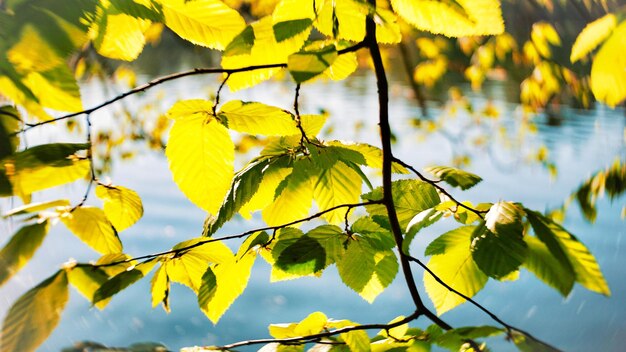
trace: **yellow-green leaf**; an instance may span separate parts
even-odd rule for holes
[[[593,61],[591,72],[591,88],[594,95],[598,100],[612,107],[616,106],[626,99],[626,55],[624,55],[624,47],[626,47],[626,20],[617,27],[609,38],[602,46]]]
[[[169,299],[170,283],[169,278],[167,274],[167,268],[165,265],[161,265],[157,270],[153,276],[151,283],[151,287],[152,307],[156,307],[159,303],[163,303],[163,307],[166,312],[169,312]]]
[[[218,115],[227,125],[229,129],[256,135],[277,136],[286,136],[300,134],[295,122],[292,114],[280,108],[256,102],[246,102],[238,100],[233,100],[223,105],[220,109]]]
[[[292,168],[280,167],[274,167],[270,166],[264,173],[261,182],[257,191],[247,203],[241,207],[240,212],[241,215],[248,219],[251,217],[251,213],[258,210],[264,209],[273,202],[276,190],[279,184],[292,172]]]
[[[19,271],[32,257],[45,238],[49,228],[49,224],[47,220],[46,221],[25,226],[18,230],[0,252],[0,285],[7,281],[10,277]]]
[[[319,31],[327,36],[339,39],[343,39],[355,42],[363,40],[365,33],[365,18],[368,12],[368,6],[364,3],[352,0],[337,1],[329,0],[314,1],[316,6],[321,6],[317,11],[317,18],[314,24]]]
[[[228,56],[224,56],[221,63],[223,68],[229,69],[260,65],[277,64],[282,64],[286,65],[288,56],[301,48],[311,32],[310,28],[288,39],[278,42],[275,37],[273,27],[272,16],[267,16],[251,24],[255,36],[254,44],[248,54]],[[270,78],[282,68],[269,68],[246,72],[242,72],[231,74],[227,82],[231,91],[236,91],[241,89],[250,87]]]
[[[150,260],[139,264],[120,273],[111,278],[103,284],[94,292],[92,302],[96,304],[108,299],[144,277],[151,271],[156,264],[156,260]]]
[[[535,237],[531,236],[525,236],[524,239],[528,247],[528,255],[526,260],[523,265],[545,283],[558,290],[563,296],[567,296],[572,290],[575,280],[575,274],[571,266],[565,265],[555,258],[544,243]]]
[[[61,220],[68,228],[71,232],[97,252],[105,254],[108,253],[118,253],[122,251],[122,244],[115,230],[102,210],[98,208],[87,206],[83,206],[77,208],[72,211],[67,211],[61,214]]]
[[[94,46],[99,54],[114,59],[129,61],[135,60],[143,50],[146,40],[144,34],[151,25],[151,21],[146,19],[138,18],[119,12],[114,4],[109,4],[107,8],[103,8],[96,19],[92,24],[90,29],[93,40]]]
[[[475,226],[466,226],[447,232],[434,241],[441,243],[439,254],[433,255],[427,265],[441,280],[468,297],[472,297],[484,287],[488,278],[478,267],[473,260],[470,248],[470,239]],[[429,273],[424,272],[424,284],[428,295],[435,305],[436,311],[440,315],[465,302],[465,299],[450,291],[434,279]]]
[[[218,0],[196,0],[192,1],[180,0],[160,0],[165,18],[165,24],[173,31],[181,37],[195,44],[214,49],[223,50],[233,38],[245,28],[245,21],[238,12]]]
[[[616,16],[613,14],[608,14],[590,23],[581,31],[573,45],[570,57],[571,62],[574,63],[589,54],[609,36],[617,24]]]
[[[65,199],[56,200],[45,202],[30,203],[13,209],[3,215],[5,218],[13,216],[26,214],[33,213],[37,213],[44,210],[55,207],[64,207],[70,205],[69,200]]]
[[[67,276],[65,270],[60,270],[52,276],[27,292],[18,299],[9,310],[5,318],[2,329],[0,351],[22,351],[27,352],[34,351],[47,338],[57,325],[69,296]]]
[[[108,281],[109,277],[105,271],[97,267],[83,266],[77,266],[68,270],[68,277],[69,281],[89,302],[93,302],[94,294],[104,283]],[[110,301],[110,299],[105,299],[94,304],[97,308],[102,310]]]
[[[262,217],[268,225],[273,226],[281,225],[305,217],[308,213],[311,207],[314,193],[314,176],[309,172],[310,168],[309,159],[303,159],[295,162],[294,171],[288,176],[278,185],[275,198],[272,203],[265,208],[262,213]]]
[[[143,207],[140,196],[134,191],[121,186],[107,186],[99,185],[95,191],[96,195],[104,201],[104,212],[106,216],[113,225],[117,231],[122,231],[131,226],[139,220],[143,214]]]
[[[500,34],[505,30],[499,0],[458,0],[451,2],[424,0],[391,0],[392,6],[398,15],[418,29],[453,37],[484,35],[495,35]]]
[[[216,120],[199,113],[195,113],[186,117],[177,118],[171,130],[166,150],[166,154],[174,180],[183,193],[197,206],[213,214],[217,212],[230,186],[234,173],[234,146],[227,129]]]
[[[253,264],[256,256],[256,252],[249,252],[245,255],[236,261],[234,256],[229,260],[213,267],[209,269],[215,275],[215,280],[214,285],[211,280],[203,280],[198,296],[200,308],[215,325],[220,318],[235,300],[235,299],[241,295],[247,286]],[[204,292],[215,290],[205,297],[211,297],[207,300],[201,300]]]
[[[321,171],[314,186],[314,191],[313,196],[318,206],[320,211],[326,210],[335,206],[346,204],[358,203],[362,185],[362,181],[359,175],[351,168],[341,161],[334,163],[332,167]],[[342,222],[345,217],[346,209],[338,209],[328,213],[323,216],[329,223],[338,224]]]
[[[321,48],[311,47],[307,47],[302,51],[293,54],[288,57],[288,69],[291,75],[296,82],[301,83],[319,75],[330,67],[338,57],[336,49],[334,45],[329,45]]]

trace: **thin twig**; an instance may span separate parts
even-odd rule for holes
[[[301,138],[300,143],[303,148],[305,156],[309,154],[308,150],[305,146],[305,141],[310,144],[311,142],[307,136],[302,126],[301,122],[301,118],[299,108],[299,100],[301,85],[300,83],[297,83],[295,89],[294,104],[294,113],[295,113],[294,117],[297,127],[301,134]]]
[[[223,80],[222,81],[216,93],[214,104],[212,107],[212,111],[214,116],[216,115],[216,111],[218,104],[219,106],[220,99],[220,95],[223,88],[227,82],[231,75],[231,73],[227,73]]]
[[[556,351],[559,351],[559,349],[545,342],[540,340],[529,333],[528,332],[511,325],[505,322],[494,313],[471,298],[450,286],[438,276],[425,264],[421,260],[409,255],[408,259],[416,263],[432,276],[436,281],[447,289],[470,303],[488,315],[488,316],[501,325],[507,330],[509,337],[511,337],[512,332],[518,332]]]
[[[90,116],[88,113],[85,118],[86,126],[86,140],[88,145],[87,152],[87,159],[89,163],[90,172],[90,176],[85,193],[81,201],[76,205],[69,210],[72,212],[78,208],[83,206],[87,200],[91,191],[92,185],[97,182],[97,179],[94,166],[93,157],[92,134],[92,126]]]
[[[437,184],[442,180],[432,180],[426,177],[412,166],[397,158],[393,157],[393,161],[399,164],[413,172],[421,180],[432,185],[434,187],[439,191],[445,195],[456,204],[456,205],[472,212],[482,219],[484,219],[484,214],[488,212],[472,208],[457,200],[444,188]]]

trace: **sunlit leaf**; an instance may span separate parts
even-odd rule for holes
[[[467,172],[456,168],[444,166],[434,166],[426,168],[426,170],[445,182],[449,184],[454,187],[458,187],[464,190],[468,189],[474,186],[479,183],[483,179],[481,177],[472,173]]]
[[[528,251],[526,244],[523,239],[522,210],[515,204],[508,202],[499,202],[494,204],[485,216],[485,221],[478,225],[472,236],[471,248],[473,259],[480,269],[489,276],[499,279],[503,278],[518,269],[521,264],[525,261]]]
[[[474,340],[480,338],[490,337],[504,333],[503,329],[490,326],[474,326],[470,327],[461,327],[452,329],[445,332],[434,340],[436,344],[450,350],[462,350],[462,346],[470,339]]]
[[[307,232],[307,236],[318,242],[324,249],[326,260],[325,267],[333,263],[334,263],[342,257],[345,250],[344,247],[344,243],[349,239],[342,229],[334,225],[321,225]]]
[[[334,45],[329,45],[321,48],[306,48],[302,51],[290,55],[288,59],[288,69],[294,80],[299,83],[306,81],[320,74],[328,69],[334,62],[337,58],[337,51]]]
[[[230,43],[233,38],[245,28],[245,21],[238,12],[232,9],[219,0],[196,0],[192,1],[178,0],[160,0],[165,18],[165,24],[173,31],[181,37],[195,44],[215,49],[222,50]]]
[[[351,168],[339,160],[330,168],[325,169],[321,171],[314,186],[314,192],[313,197],[321,211],[344,204],[353,204],[358,202],[362,184],[360,176]],[[336,224],[340,223],[344,220],[347,209],[338,209],[328,213],[323,216],[329,223]]]
[[[24,226],[13,235],[9,241],[0,252],[0,285],[4,284],[7,280],[21,269],[32,257],[45,238],[49,228],[49,224],[47,220],[42,222]]]
[[[272,226],[284,224],[305,217],[308,213],[311,207],[314,193],[314,183],[310,162],[306,159],[297,160],[294,166],[294,171],[282,180],[277,188],[276,195],[272,203],[263,210],[262,214],[263,218],[268,225]]]
[[[94,294],[109,278],[106,272],[100,268],[88,266],[76,266],[68,270],[68,277],[69,281],[89,302],[93,301]],[[95,305],[98,309],[102,309],[109,303],[110,299],[105,299],[96,303]]]
[[[368,11],[367,5],[361,2],[352,0],[339,1],[325,0],[315,1],[315,5],[320,7],[317,11],[317,19],[314,23],[315,27],[322,33],[328,36],[338,39],[343,39],[355,42],[361,41],[365,36],[365,18]]]
[[[202,282],[198,296],[198,302],[200,307],[210,320],[215,324],[230,306],[243,292],[247,286],[256,255],[254,252],[250,252],[237,260],[234,257],[230,260],[215,266],[207,270],[207,274],[210,270],[215,277],[215,283],[210,280],[205,280],[206,276],[203,276]],[[215,292],[209,295],[210,299],[201,299],[206,290],[215,290]]]
[[[245,55],[250,54],[252,48],[254,44],[255,36],[254,32],[253,27],[248,25],[245,29],[236,36],[228,45],[225,49],[223,54],[224,56]]]
[[[0,160],[14,153],[19,146],[19,135],[13,134],[20,129],[21,116],[18,110],[12,106],[6,105],[4,106],[0,106]]]
[[[309,18],[301,18],[303,19],[298,19],[279,22],[275,22],[273,25],[274,36],[275,36],[277,42],[281,42],[290,38],[292,38],[303,32],[307,31],[312,24],[312,20]]]
[[[330,141],[327,145],[337,146],[357,152],[361,154],[365,159],[367,166],[374,168],[381,169],[382,167],[382,151],[381,149],[371,145],[362,143],[350,143],[338,141]],[[409,173],[407,169],[396,163],[392,163],[392,172],[397,173],[405,174]]]
[[[612,107],[616,106],[626,99],[626,57],[623,53],[623,49],[626,45],[626,21],[620,24],[613,32],[613,33],[602,46],[594,58],[591,73],[591,88],[594,95],[598,100]]]
[[[143,214],[143,207],[140,196],[134,191],[121,186],[108,186],[98,185],[95,191],[96,195],[104,201],[104,212],[106,216],[113,225],[117,231],[122,231],[131,226],[139,220]]]
[[[124,271],[137,264],[128,254],[122,253],[110,253],[102,256],[96,261],[96,265],[97,265],[109,276],[114,276]]]
[[[45,107],[61,111],[76,112],[83,110],[79,87],[73,74],[67,66],[62,65],[50,70],[43,72],[32,72],[27,75],[24,83],[33,93],[38,99],[40,104]]]
[[[18,72],[41,72],[49,70],[63,64],[63,59],[41,34],[39,30],[32,24],[25,24],[21,30],[20,36],[20,40],[7,51],[6,55],[8,59],[15,67]]]
[[[62,269],[21,296],[8,311],[3,323],[0,349],[4,351],[34,351],[47,338],[57,325],[69,297],[67,273]]]
[[[161,265],[157,270],[153,276],[151,283],[151,303],[153,308],[156,307],[159,303],[163,303],[163,307],[166,312],[169,312],[169,301],[170,283],[169,279],[165,265]]]
[[[430,184],[417,180],[401,180],[393,182],[392,193],[398,219],[402,228],[406,228],[408,224],[415,215],[440,203],[440,199],[435,188]],[[365,206],[370,216],[379,215],[387,216],[387,212],[386,207],[381,204],[376,204]],[[383,190],[380,186],[373,191],[362,195],[362,199],[373,201],[383,199]]]
[[[136,282],[144,277],[152,270],[156,263],[155,259],[150,261],[144,262],[137,265],[112,277],[96,290],[93,295],[93,305],[97,304],[102,301],[108,299]]]
[[[526,352],[556,352],[561,351],[553,347],[535,339],[515,330],[514,329],[511,333],[513,343],[515,344],[519,351]]]
[[[61,207],[70,205],[69,200],[65,199],[59,199],[61,200],[56,200],[44,202],[30,203],[13,209],[3,215],[5,218],[7,217],[26,214],[33,213],[37,213],[44,210],[55,207]]]
[[[563,263],[556,259],[544,244],[536,238],[531,236],[525,236],[524,240],[528,248],[528,255],[523,265],[545,283],[559,291],[563,296],[567,296],[572,290],[575,280],[575,274],[572,267],[568,265],[563,265]]]
[[[274,201],[277,186],[292,172],[292,168],[283,167],[276,165],[270,165],[267,170],[263,173],[263,177],[256,192],[252,197],[240,210],[240,214],[247,218],[251,217],[250,213],[259,210],[264,209]]]
[[[504,24],[500,7],[500,2],[496,0],[457,0],[453,2],[422,0],[392,0],[391,4],[398,15],[418,29],[453,37],[480,35],[493,35],[502,33],[504,29]]]
[[[300,134],[295,122],[292,114],[280,108],[256,102],[245,102],[238,100],[232,100],[222,106],[217,116],[222,119],[229,129],[255,135],[278,136],[286,136]]]
[[[405,253],[409,253],[410,244],[420,230],[433,224],[438,221],[442,217],[443,213],[435,209],[431,208],[423,211],[414,216],[409,223],[408,223],[404,240],[402,244],[402,249]]]
[[[122,244],[115,230],[103,211],[98,208],[87,206],[83,206],[77,208],[72,211],[63,212],[61,215],[61,221],[66,225],[68,229],[80,239],[96,251],[103,254],[110,253],[118,253],[122,251]]]
[[[536,235],[547,247],[553,256],[561,263],[562,267],[572,267],[575,274],[575,280],[583,286],[592,291],[606,295],[610,295],[610,290],[601,271],[599,266],[594,257],[584,245],[573,235],[563,228],[563,227],[542,215],[529,209],[525,209],[529,221]]]
[[[616,16],[610,13],[590,23],[580,32],[573,45],[570,57],[570,61],[574,63],[586,56],[590,53],[608,37],[617,24]]]
[[[316,240],[306,235],[295,238],[287,238],[282,234],[272,251],[275,261],[274,266],[287,273],[302,276],[313,274],[318,272],[324,269],[326,265],[326,252],[320,243]]]
[[[169,116],[176,120],[171,130],[166,150],[166,154],[174,180],[182,191],[194,204],[211,213],[216,214],[230,186],[234,171],[234,145],[226,128],[215,119],[210,117],[203,111],[195,111],[189,115],[179,114],[179,102],[170,111]]]
[[[471,226],[465,226],[445,233],[433,242],[427,249],[427,254],[433,254],[427,265],[441,280],[468,297],[472,297],[485,286],[488,278],[478,267],[472,258],[472,254],[470,250],[470,240],[475,227]],[[434,279],[429,273],[424,272],[424,284],[428,295],[435,305],[436,311],[440,315],[465,302],[465,299],[450,291]],[[431,249],[434,245],[438,250]]]

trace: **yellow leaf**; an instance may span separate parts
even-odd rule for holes
[[[314,3],[321,3],[320,8],[317,12],[318,17],[314,24],[319,31],[327,36],[339,39],[343,39],[356,42],[362,41],[365,36],[365,18],[368,12],[368,5],[351,0],[336,1],[332,0],[321,0]],[[335,27],[335,21],[338,21],[338,27]]]
[[[357,70],[358,64],[356,53],[352,52],[350,53],[346,53],[338,56],[334,61],[323,73],[325,75],[329,78],[336,81],[344,80],[349,76]]]
[[[54,207],[65,206],[69,206],[70,204],[69,200],[65,199],[56,200],[45,202],[32,203],[21,206],[13,209],[3,215],[5,218],[12,216],[25,214],[30,213],[37,213],[44,210]]]
[[[192,1],[182,0],[160,0],[165,18],[165,24],[173,31],[181,37],[195,44],[218,50],[223,50],[230,41],[245,28],[245,22],[239,13],[218,0],[196,0]]]
[[[42,73],[32,72],[26,76],[24,83],[33,93],[39,99],[39,103],[45,107],[60,111],[75,112],[83,110],[79,89],[73,75],[66,66],[59,66],[56,69]]]
[[[0,286],[13,275],[19,271],[32,257],[43,241],[49,229],[49,221],[44,221],[41,223],[36,223],[24,226],[14,234],[6,245],[0,251]]]
[[[280,108],[255,102],[245,102],[238,100],[233,100],[223,105],[218,114],[220,118],[225,119],[229,129],[256,135],[257,134],[269,136],[286,136],[300,134],[293,117],[290,113]]]
[[[122,251],[122,245],[114,229],[102,210],[98,208],[87,206],[83,206],[77,208],[72,211],[67,211],[61,214],[61,220],[68,228],[72,232],[80,239],[99,253],[118,253]]]
[[[612,31],[617,25],[617,21],[615,15],[611,14],[608,14],[590,23],[581,31],[573,45],[570,58],[571,62],[574,63],[587,55],[592,51],[610,35]]]
[[[293,172],[281,182],[285,182],[280,193],[274,198],[272,203],[263,210],[262,216],[266,223],[271,226],[275,226],[285,224],[304,217],[308,214],[312,204],[314,187],[314,176],[309,171],[307,166],[308,159],[302,159],[300,163],[296,162]]]
[[[99,54],[110,58],[128,61],[132,61],[136,59],[143,50],[146,40],[144,34],[150,27],[152,22],[146,19],[136,18],[126,14],[115,14],[105,10],[100,17],[94,22],[91,29],[95,48]]]
[[[626,46],[626,20],[616,28],[611,36],[602,46],[593,61],[591,72],[591,88],[594,95],[598,100],[605,103],[611,107],[615,107],[626,99],[626,55],[624,55],[624,49]]]
[[[48,120],[53,118],[42,108],[38,101],[26,87],[26,91],[20,89],[16,85],[10,78],[0,75],[0,91],[2,91],[3,96],[7,97],[17,105],[21,105],[26,109],[28,113],[42,120]]]
[[[197,206],[211,213],[217,213],[230,186],[234,173],[234,146],[227,129],[214,118],[207,117],[203,114],[194,114],[184,118],[177,118],[170,132],[166,153],[174,180],[183,193]]]
[[[20,40],[7,51],[6,55],[8,59],[14,66],[18,72],[25,73],[34,71],[39,72],[50,70],[57,66],[64,64],[64,60],[54,50],[41,36],[32,24],[26,24],[22,30]]]
[[[143,208],[141,199],[136,192],[127,188],[120,186],[104,186],[100,185],[95,190],[96,196],[104,201],[104,212],[117,231],[122,231],[131,226],[139,220],[143,214]]]
[[[68,271],[68,278],[70,283],[90,302],[92,302],[94,294],[98,288],[100,288],[109,278],[106,272],[96,267],[82,266],[77,266]],[[110,298],[107,298],[96,303],[95,306],[101,310],[110,302]]]
[[[216,282],[214,286],[203,288],[210,290],[216,290],[212,294],[212,296],[208,302],[199,302],[201,309],[215,325],[224,313],[243,292],[247,286],[253,264],[256,256],[256,252],[249,252],[237,261],[234,257],[230,260],[218,265],[212,267]]]
[[[381,8],[376,9],[376,15],[374,19],[377,25],[376,34],[377,42],[385,44],[396,44],[401,42],[402,38],[400,27],[397,21],[398,20],[396,14],[389,10]]]
[[[85,177],[89,172],[90,168],[88,159],[74,161],[70,166],[55,167],[49,166],[40,167],[33,169],[26,169],[14,175],[11,179],[15,193],[21,195],[28,195],[41,190],[72,182]]]
[[[240,210],[240,214],[246,218],[250,218],[252,212],[263,209],[273,202],[276,189],[280,182],[286,178],[293,170],[290,168],[273,167],[268,169],[264,174],[259,188],[247,204],[245,204]]]
[[[451,5],[446,2],[423,0],[391,0],[392,6],[398,15],[418,29],[451,37],[500,34],[505,30],[499,0],[458,0],[454,1],[458,6]]]
[[[223,56],[221,64],[223,68],[230,69],[256,65],[277,64],[286,64],[288,56],[301,48],[308,37],[311,30],[310,28],[288,39],[282,41],[278,43],[274,34],[272,16],[267,16],[251,24],[254,34],[254,44],[250,50],[249,54],[236,55],[230,56]],[[231,74],[227,83],[231,91],[236,91],[241,89],[250,87],[270,78],[280,70],[280,68],[272,68]]]
[[[351,168],[339,160],[330,168],[322,171],[317,180],[314,187],[314,199],[321,211],[343,204],[357,203],[360,197],[362,182],[361,177]],[[346,209],[337,209],[337,210],[324,214],[323,218],[332,224],[339,224],[343,222],[346,213]]]
[[[161,265],[154,275],[151,282],[152,308],[156,307],[159,303],[163,303],[164,308],[166,312],[169,312],[169,308],[168,299],[170,287],[169,280],[167,273],[167,269],[166,265]]]
[[[327,316],[321,312],[314,312],[309,315],[299,323],[297,325],[294,329],[295,336],[303,336],[320,333],[323,329],[328,320]]]

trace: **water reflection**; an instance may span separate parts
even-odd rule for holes
[[[478,135],[489,137],[482,143],[474,143],[478,137],[465,126],[477,124],[476,117],[466,109],[457,109],[455,117],[450,119],[448,107],[432,108],[429,114],[442,129],[427,134],[414,126],[418,106],[406,98],[408,87],[397,82],[391,100],[392,127],[397,136],[396,155],[419,168],[433,164],[450,164],[460,153],[469,157],[463,167],[482,176],[485,181],[459,198],[474,201],[516,200],[538,210],[559,206],[589,174],[610,164],[614,158],[626,156],[623,111],[613,111],[600,108],[591,112],[563,109],[561,122],[557,126],[541,115],[531,121],[537,128],[512,141],[497,134],[502,126],[515,137],[523,128],[521,119],[525,118],[517,105],[507,101],[507,87],[500,84],[488,85],[483,94],[472,93],[464,86],[461,90],[475,111],[482,111],[490,103],[500,111],[500,119],[479,121]],[[94,340],[109,346],[127,346],[140,341],[160,342],[172,349],[193,345],[225,344],[232,341],[266,336],[268,323],[296,321],[317,310],[323,311],[330,317],[367,323],[384,322],[411,312],[412,304],[401,280],[396,280],[371,306],[343,285],[333,266],[321,277],[269,284],[269,266],[258,260],[247,289],[215,327],[197,309],[195,294],[179,285],[173,285],[171,295],[171,314],[150,307],[148,278],[117,295],[104,311],[98,311],[74,291],[58,328],[42,347],[41,351],[56,351],[82,340]],[[567,351],[596,349],[607,351],[621,350],[626,338],[626,283],[623,279],[623,268],[626,263],[626,247],[622,240],[625,227],[619,216],[623,197],[612,204],[605,199],[598,202],[599,214],[594,226],[585,221],[576,207],[569,210],[564,224],[585,243],[597,257],[614,295],[608,299],[576,287],[566,300],[526,272],[514,283],[490,282],[476,299],[511,324],[519,326]],[[141,147],[139,156],[128,162],[114,160],[111,177],[114,182],[136,190],[144,200],[145,214],[139,223],[121,234],[128,254],[139,255],[163,250],[180,241],[199,235],[205,215],[185,198],[172,181],[164,156]],[[328,138],[355,140],[378,145],[374,78],[365,72],[339,84],[322,82],[302,87],[301,112],[312,113],[324,109],[330,113]],[[54,227],[33,261],[18,275],[0,290],[0,315],[4,316],[11,303],[22,293],[46,276],[70,255],[82,262],[98,257],[61,227]],[[293,103],[289,84],[264,83],[261,87],[236,94],[224,93],[223,102],[232,99],[255,100],[288,108]],[[191,79],[174,83],[163,89],[177,93],[162,98],[155,109],[165,108],[178,98],[206,97],[214,80]],[[456,326],[494,323],[471,306],[463,305],[443,317]],[[427,243],[448,229],[450,224],[441,223],[434,226],[414,242],[413,252],[420,256]],[[261,225],[260,220],[255,218],[250,222],[234,221],[222,229],[221,234],[237,233]],[[79,199],[84,188],[79,184],[43,193],[42,199],[61,194]],[[542,163],[528,157],[544,146],[558,173],[554,174]],[[110,116],[105,112],[93,118],[96,129],[112,128]],[[493,350],[509,350],[513,347],[499,337],[492,342]],[[101,99],[97,87],[89,87],[91,105]],[[12,223],[2,222],[3,242],[12,232]],[[147,102],[159,96],[157,91],[140,98]],[[131,108],[143,104],[137,98],[125,103]],[[452,134],[467,133],[464,138],[449,138]],[[52,139],[44,130],[39,138]],[[2,203],[3,210],[11,205]]]

